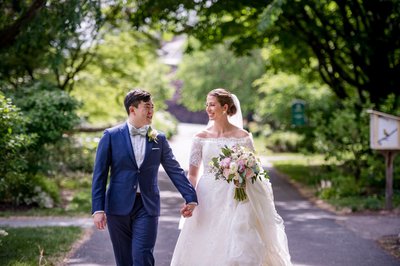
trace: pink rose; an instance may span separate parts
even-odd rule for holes
[[[243,172],[245,171],[245,161],[243,160],[239,160],[237,163],[238,167],[238,171],[242,173]]]
[[[223,176],[227,178],[229,178],[230,173],[230,169],[228,168],[224,168],[223,172]]]
[[[229,168],[229,167],[231,160],[228,156],[227,158],[222,159],[220,163],[220,165],[224,168]]]
[[[252,169],[251,168],[247,168],[246,171],[246,175],[245,175],[247,179],[249,179],[253,177],[255,175]]]

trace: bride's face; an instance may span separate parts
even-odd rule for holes
[[[227,108],[226,106],[228,105],[223,106],[220,104],[215,96],[209,96],[211,95],[207,96],[206,109],[206,111],[210,120],[215,120],[221,117],[226,116],[224,113],[225,110],[225,113]]]

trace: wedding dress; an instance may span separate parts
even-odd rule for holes
[[[190,164],[199,167],[202,161],[203,173],[198,182],[196,188],[199,204],[194,211],[192,217],[186,219],[178,239],[171,262],[171,266],[251,266],[266,265],[270,266],[291,265],[286,234],[284,230],[283,220],[276,211],[274,203],[272,187],[269,180],[257,181],[253,184],[249,182],[246,187],[248,200],[240,202],[234,199],[234,184],[221,180],[216,180],[214,173],[210,172],[210,162],[212,157],[218,156],[225,145],[231,147],[238,144],[254,150],[251,136],[241,138],[204,138],[194,137],[190,157]]]

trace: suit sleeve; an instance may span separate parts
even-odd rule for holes
[[[167,174],[175,186],[181,194],[187,203],[198,203],[196,193],[194,188],[189,181],[184,171],[181,167],[173,154],[172,150],[169,144],[164,135],[160,135],[160,138],[162,146],[162,154],[161,163]]]
[[[96,156],[93,173],[92,186],[92,213],[99,211],[104,211],[105,207],[105,197],[107,182],[111,160],[111,137],[109,132],[105,131],[103,136],[100,141],[97,149]]]

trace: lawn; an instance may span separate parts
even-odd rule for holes
[[[385,192],[383,188],[372,193],[366,193],[364,187],[356,183],[352,177],[346,176],[340,170],[340,165],[336,162],[326,162],[321,155],[288,154],[267,154],[264,158],[273,164],[274,168],[288,176],[294,181],[304,185],[314,193],[314,195],[333,206],[336,210],[340,211],[345,210],[354,212],[367,211],[378,211],[385,208]],[[400,206],[400,191],[395,190],[393,197],[393,205],[395,209]]]
[[[49,265],[61,265],[64,258],[71,250],[73,243],[83,235],[83,229],[79,227],[34,227],[30,228],[2,228],[9,234],[5,236],[0,236],[0,257],[1,265],[8,266]]]

